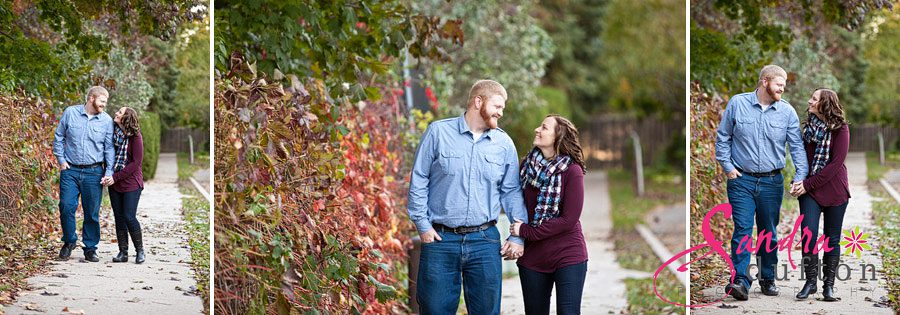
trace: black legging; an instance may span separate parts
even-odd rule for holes
[[[141,230],[141,226],[136,217],[136,212],[142,189],[138,189],[134,191],[121,193],[113,189],[109,189],[110,202],[112,207],[115,219],[115,227],[117,232],[118,242],[122,245],[127,246],[128,242],[128,233],[132,234],[132,240]],[[142,244],[135,244],[136,249]]]
[[[820,215],[824,214],[824,233],[828,240],[828,246],[832,248],[830,251],[824,253],[823,256],[840,256],[841,249],[839,244],[841,237],[842,223],[848,202],[843,203],[842,205],[822,207],[808,194],[804,194],[799,197],[800,212],[804,217],[801,223],[801,235],[804,228],[808,228],[811,233],[811,238],[808,239],[805,235],[801,236],[804,255],[811,255],[811,251],[815,247],[818,237]]]

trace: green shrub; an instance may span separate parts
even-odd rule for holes
[[[160,118],[157,113],[149,112],[145,112],[141,115],[140,120],[141,132],[143,137],[144,151],[142,169],[144,180],[150,180],[155,176],[159,155],[160,149],[161,127]]]

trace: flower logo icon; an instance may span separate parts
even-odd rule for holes
[[[843,232],[845,236],[843,238],[840,242],[840,244],[845,250],[844,254],[856,254],[858,259],[861,255],[862,250],[871,250],[872,248],[868,243],[867,239],[870,235],[867,233],[860,233],[858,225],[854,230],[844,230]]]

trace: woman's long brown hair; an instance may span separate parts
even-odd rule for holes
[[[121,127],[127,136],[132,136],[140,133],[140,128],[139,119],[137,114],[135,110],[127,106],[123,115],[121,119]]]
[[[818,103],[818,110],[829,130],[836,129],[847,123],[842,106],[839,101],[837,93],[832,90],[824,88],[820,88],[813,91],[820,91],[820,95]]]
[[[579,140],[578,131],[572,122],[562,116],[554,114],[551,114],[545,117],[554,117],[557,123],[555,130],[556,136],[554,142],[554,147],[557,153],[568,155],[572,158],[574,162],[581,166],[584,175],[586,172],[586,168],[584,162],[584,158]]]

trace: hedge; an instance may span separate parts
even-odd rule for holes
[[[160,150],[161,124],[159,114],[151,112],[144,112],[139,119],[140,121],[141,132],[143,137],[144,151],[142,169],[144,180],[150,180],[155,176]]]

